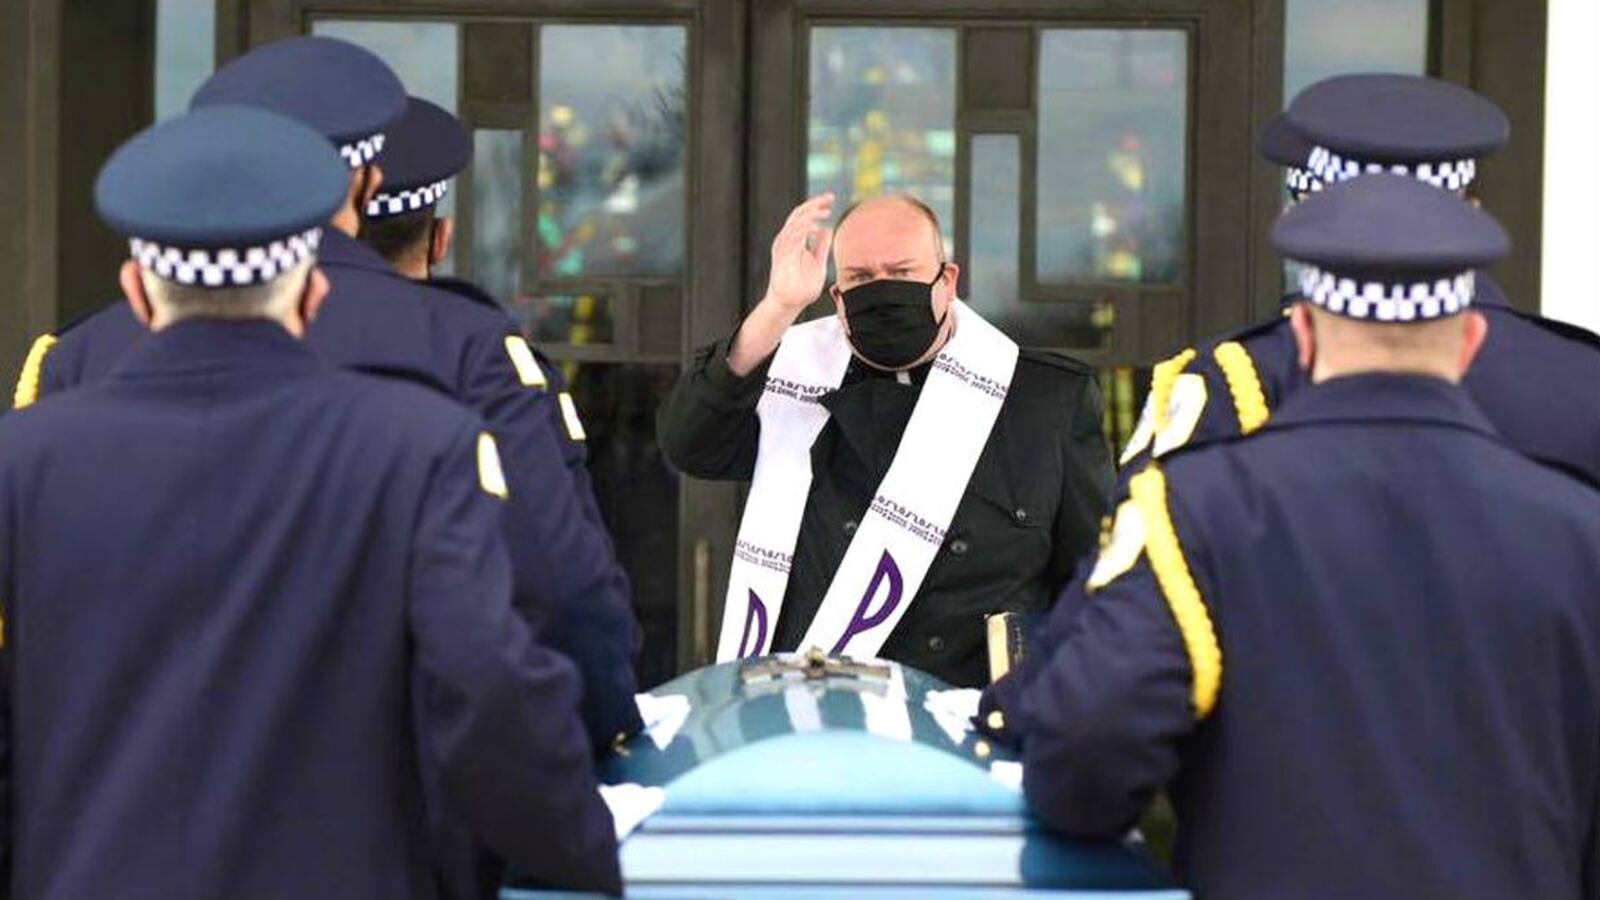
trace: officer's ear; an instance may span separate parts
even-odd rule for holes
[[[1309,305],[1303,302],[1298,302],[1290,309],[1289,320],[1297,346],[1297,360],[1300,368],[1309,375],[1312,373],[1316,355],[1315,335]]]
[[[431,231],[430,245],[428,253],[428,262],[430,266],[441,265],[449,253],[454,234],[454,222],[453,217],[440,217],[435,220],[434,226]]]
[[[320,268],[314,266],[309,273],[301,298],[300,311],[304,324],[309,325],[317,317],[330,290],[330,282]]]
[[[1464,315],[1463,332],[1459,360],[1459,372],[1464,376],[1471,366],[1486,340],[1489,332],[1489,324],[1486,317],[1480,311],[1470,310]]]
[[[843,326],[844,331],[847,337],[850,333],[848,319],[846,314],[845,307],[842,297],[843,293],[837,283],[829,285],[828,290],[830,295],[834,302],[837,316]]]
[[[362,194],[357,205],[358,212],[364,215],[368,205],[379,192],[384,180],[383,169],[378,165],[374,163],[366,167],[367,175],[362,180]]]
[[[134,315],[145,328],[150,328],[153,317],[153,310],[143,284],[140,267],[135,261],[129,260],[124,262],[119,271],[119,284],[127,302]]]

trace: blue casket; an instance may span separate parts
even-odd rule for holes
[[[1023,894],[1046,897],[1158,900],[1184,899],[1148,854],[1134,843],[1079,843],[1048,834],[1028,818],[1017,783],[1017,762],[1007,752],[974,734],[940,702],[947,685],[918,671],[891,663],[863,663],[789,655],[706,667],[669,682],[651,694],[671,711],[602,764],[602,781],[664,787],[665,804],[622,844],[621,861],[629,897],[984,898]],[[508,886],[502,900],[522,900],[553,895]]]

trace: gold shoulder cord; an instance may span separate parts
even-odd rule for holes
[[[1138,505],[1147,529],[1146,553],[1159,585],[1177,624],[1188,654],[1192,671],[1192,698],[1196,720],[1202,720],[1210,714],[1217,700],[1222,676],[1222,655],[1210,615],[1186,559],[1169,512],[1165,474],[1154,464],[1130,480],[1129,487],[1133,502]]]
[[[1270,413],[1258,372],[1248,351],[1238,342],[1230,341],[1219,345],[1213,352],[1214,358],[1225,376],[1243,434],[1249,434],[1266,423],[1270,417]]]
[[[1159,433],[1168,422],[1170,398],[1177,378],[1197,355],[1195,349],[1191,348],[1183,351],[1167,360],[1157,364],[1153,369],[1149,402],[1153,417],[1153,432]]]
[[[38,399],[45,358],[57,342],[56,336],[52,334],[45,334],[38,337],[31,346],[20,373],[14,392],[13,405],[15,409],[22,409],[32,405]]]

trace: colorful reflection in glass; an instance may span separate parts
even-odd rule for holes
[[[1185,32],[1168,30],[1055,29],[1041,32],[1038,96],[1037,173],[1037,278],[1047,284],[1112,282],[1175,283],[1181,278],[1184,255],[1188,44]]]
[[[908,192],[920,198],[936,211],[943,222],[947,251],[952,245],[956,133],[955,128],[957,31],[946,28],[856,27],[818,27],[811,31],[807,176],[808,194],[831,190],[847,203],[885,192]]]
[[[686,30],[678,26],[592,25],[554,25],[541,28],[538,184],[540,201],[537,224],[539,272],[546,277],[597,275],[656,276],[680,274],[683,270],[685,205]]]
[[[612,309],[609,297],[593,293],[536,296],[519,293],[510,305],[511,311],[522,323],[525,335],[536,344],[546,343],[579,345],[610,344],[614,339]]]

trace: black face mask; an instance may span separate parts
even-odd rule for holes
[[[943,319],[934,319],[932,309],[933,288],[943,276],[944,267],[941,263],[938,274],[929,282],[884,279],[871,281],[843,292],[842,298],[849,327],[849,340],[859,355],[868,361],[886,369],[896,370],[908,367],[927,353],[937,338]]]

